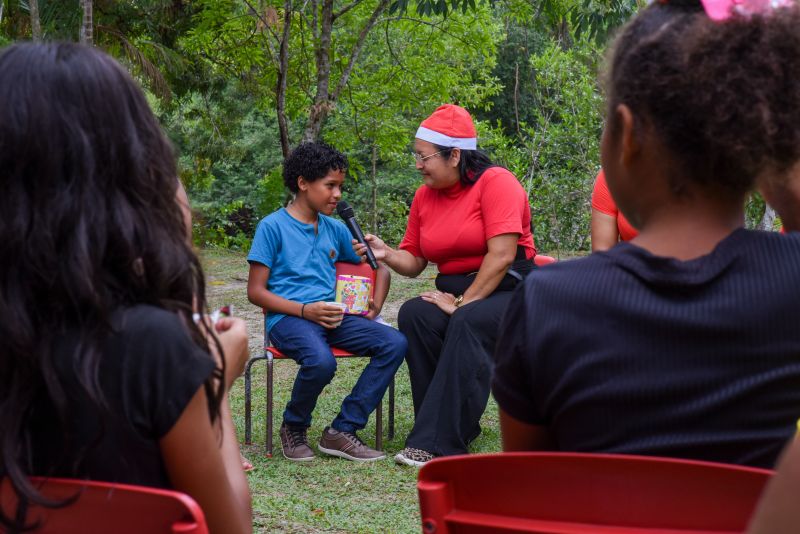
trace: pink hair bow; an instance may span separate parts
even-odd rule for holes
[[[719,21],[730,18],[733,14],[737,14],[747,16],[755,14],[762,14],[776,8],[788,6],[792,4],[792,0],[700,0],[706,13],[712,20]]]

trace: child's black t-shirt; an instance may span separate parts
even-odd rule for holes
[[[738,230],[720,243],[711,254],[688,262],[653,256],[642,248],[623,242],[607,252],[548,266],[532,273],[511,300],[499,338],[493,382],[494,395],[503,411],[523,422],[547,427],[559,450],[672,456],[771,467],[785,442],[793,435],[800,408],[800,236]]]
[[[115,313],[112,321],[115,333],[106,341],[97,378],[109,409],[104,413],[90,401],[79,386],[73,355],[79,341],[76,331],[61,336],[56,347],[56,373],[67,400],[66,427],[61,429],[52,404],[43,390],[38,393],[38,401],[29,419],[33,432],[33,474],[89,479],[168,488],[170,484],[157,443],[173,426],[193,396],[214,370],[215,364],[210,354],[192,342],[187,331],[176,314],[154,306],[138,305]]]

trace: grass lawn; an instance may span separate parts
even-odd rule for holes
[[[403,446],[405,437],[413,426],[413,411],[407,368],[403,363],[396,377],[396,438],[383,444],[388,459],[363,465],[340,459],[319,456],[312,462],[301,464],[288,461],[281,455],[277,430],[298,367],[291,361],[276,361],[275,366],[275,456],[267,459],[264,448],[265,420],[265,366],[261,361],[253,366],[253,446],[243,446],[243,451],[257,468],[249,474],[254,514],[254,532],[420,532],[420,522],[416,491],[416,469],[394,465],[392,458]],[[207,296],[211,308],[233,303],[237,315],[248,322],[251,355],[262,354],[263,318],[261,311],[246,300],[247,269],[246,254],[213,249],[201,252],[207,279]],[[341,401],[349,392],[366,363],[364,359],[339,359],[336,377],[319,398],[309,436],[314,449],[323,428],[336,416]],[[428,269],[415,280],[393,274],[392,285],[383,313],[385,319],[395,326],[397,313],[402,302],[433,286],[434,270]],[[483,433],[472,445],[472,452],[492,452],[501,450],[496,404],[491,400],[481,422]],[[244,382],[240,378],[232,389],[232,406],[241,444],[244,440]],[[359,434],[367,443],[374,444],[374,414],[367,428]],[[389,421],[384,414],[384,433]]]

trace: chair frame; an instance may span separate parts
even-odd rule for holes
[[[269,340],[265,331],[264,342],[264,354],[250,358],[246,365],[244,374],[245,384],[245,445],[252,445],[252,367],[257,361],[265,360],[267,365],[266,380],[266,418],[265,449],[267,457],[273,457],[274,414],[274,360],[290,359],[278,350],[270,345]],[[393,440],[395,432],[395,380],[393,376],[388,388],[389,400],[388,427],[388,439]],[[376,408],[376,449],[381,451],[383,444],[383,400],[381,399]],[[343,262],[336,262],[338,274],[340,268],[344,269],[343,274],[361,274],[365,268],[369,268],[366,264],[356,265]],[[331,346],[334,358],[366,357]],[[373,273],[373,290],[374,288],[374,271]]]

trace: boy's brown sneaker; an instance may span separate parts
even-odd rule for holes
[[[315,456],[307,441],[307,429],[299,427],[290,427],[283,423],[279,430],[282,450],[284,457],[292,461],[309,461],[313,460]]]
[[[318,446],[319,450],[326,454],[339,457],[358,462],[368,462],[383,459],[386,457],[384,453],[368,447],[355,433],[338,431],[330,427],[326,427],[323,433]]]

